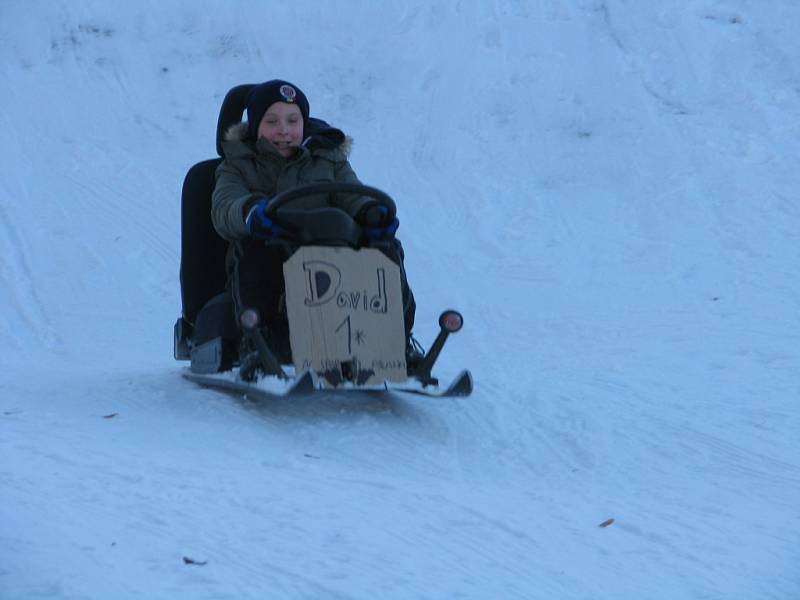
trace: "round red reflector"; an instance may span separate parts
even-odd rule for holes
[[[442,328],[451,333],[459,331],[463,325],[463,318],[460,313],[453,311],[448,311],[441,314],[440,321],[439,321]]]
[[[242,326],[246,329],[253,329],[257,327],[259,323],[259,317],[257,311],[253,309],[245,309],[240,316],[240,322]]]

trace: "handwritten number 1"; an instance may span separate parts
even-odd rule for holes
[[[347,328],[347,339],[348,351],[347,349],[348,354],[352,354],[352,343],[351,328],[350,315],[348,315],[338,327],[335,331],[337,334],[346,324]]]

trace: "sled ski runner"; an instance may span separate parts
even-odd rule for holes
[[[387,385],[388,390],[394,392],[398,392],[430,397],[465,397],[471,395],[473,388],[473,380],[470,372],[466,370],[460,373],[446,388],[442,389],[429,388],[421,386],[417,387],[413,387],[407,384],[403,385]]]
[[[469,371],[463,371],[445,388],[439,389],[420,385],[415,386],[408,382],[404,384],[393,384],[387,383],[382,387],[365,388],[361,387],[347,387],[331,389],[316,386],[311,372],[305,372],[297,379],[285,384],[280,388],[271,389],[223,375],[210,375],[198,374],[187,370],[182,373],[184,378],[205,387],[241,395],[250,399],[266,401],[283,398],[295,398],[311,396],[316,394],[357,392],[376,393],[389,392],[415,395],[434,398],[465,397],[471,394],[473,387],[472,377]]]
[[[194,373],[187,370],[182,373],[183,377],[204,387],[240,394],[251,399],[264,400],[270,400],[278,398],[286,398],[306,396],[311,394],[316,390],[311,373],[307,372],[280,388],[269,389],[224,375],[209,375]]]

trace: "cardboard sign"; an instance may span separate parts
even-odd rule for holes
[[[336,387],[346,382],[352,382],[358,385],[380,385],[385,381],[402,382],[407,379],[405,356],[405,339],[400,268],[377,249],[354,250],[346,247],[305,246],[298,249],[284,265],[284,273],[291,348],[296,371],[311,370],[326,387]]]

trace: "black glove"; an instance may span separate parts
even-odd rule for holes
[[[399,226],[399,221],[397,218],[389,219],[389,211],[387,207],[382,205],[373,205],[367,207],[360,212],[358,220],[364,227],[364,233],[367,238],[373,240],[390,238],[394,236]]]

